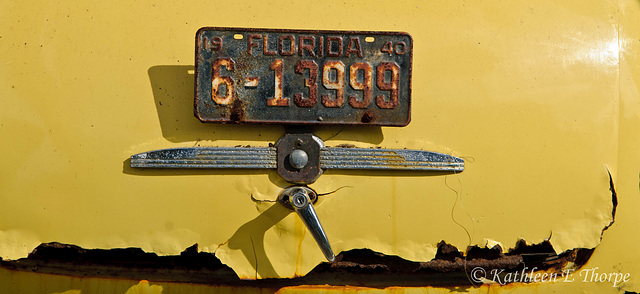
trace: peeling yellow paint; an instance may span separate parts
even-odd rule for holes
[[[489,239],[485,238],[483,242],[485,248],[490,248],[490,249],[495,247],[496,246],[501,246],[499,247],[503,249],[503,252],[505,248],[501,243],[494,240]]]
[[[126,291],[125,294],[159,294],[163,293],[163,287],[158,285],[152,285],[148,282],[150,281],[143,280],[138,284],[133,286]]]
[[[15,259],[26,256],[36,247],[41,243],[40,238],[36,235],[32,233],[27,231],[15,230],[10,230],[8,231],[0,231],[0,258],[4,258]]]
[[[83,293],[79,290],[68,290],[68,291],[52,293],[53,294],[81,294]]]
[[[640,1],[618,1],[619,9],[616,20],[618,24],[620,56],[619,72],[620,92],[620,135],[618,168],[615,174],[617,191],[619,199],[615,224],[608,229],[603,235],[602,243],[598,246],[587,266],[592,267],[599,267],[602,272],[631,273],[632,277],[629,282],[623,283],[620,288],[625,291],[640,292],[640,256],[637,247],[640,237],[636,234],[640,218],[638,212],[640,204],[639,173],[640,159],[638,152],[640,145],[640,138],[637,134],[640,121]]]

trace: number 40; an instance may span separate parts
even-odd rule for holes
[[[406,44],[403,42],[395,42],[397,43],[393,44],[390,42],[386,42],[381,49],[381,52],[389,53],[387,54],[391,55],[394,53],[398,55],[403,55],[406,51]]]

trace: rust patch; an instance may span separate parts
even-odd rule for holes
[[[288,279],[240,280],[232,270],[211,253],[199,252],[197,244],[190,247],[177,256],[159,256],[154,253],[148,253],[138,248],[128,248],[104,250],[100,249],[86,249],[76,246],[57,243],[45,243],[40,245],[26,258],[14,261],[0,260],[0,266],[11,270],[84,277],[95,277],[143,279],[155,282],[182,282],[203,284],[280,289],[284,287],[304,285],[313,286],[327,285],[338,286],[345,285],[383,288],[397,286],[408,287],[417,286],[464,287],[469,288],[475,286],[468,277],[470,271],[476,267],[481,267],[488,271],[494,269],[502,269],[505,274],[520,271],[526,266],[529,270],[535,267],[538,271],[561,273],[571,262],[577,270],[588,261],[594,249],[575,249],[556,255],[548,241],[538,244],[528,245],[522,239],[504,255],[498,246],[490,249],[471,246],[464,253],[453,246],[442,241],[438,245],[436,256],[433,260],[425,262],[416,262],[366,249],[355,249],[337,254],[335,263],[323,262],[305,276]]]
[[[212,100],[216,102],[219,105],[226,105],[231,104],[232,100],[234,100],[235,93],[235,89],[234,82],[230,77],[226,76],[221,76],[220,73],[222,67],[225,67],[226,69],[231,71],[235,69],[235,63],[233,59],[229,58],[221,58],[213,62],[212,79]]]
[[[158,281],[185,281],[189,280],[199,283],[215,284],[220,283],[226,283],[239,280],[231,268],[221,263],[219,259],[210,253],[199,252],[197,243],[186,249],[179,256],[159,256],[154,253],[144,252],[141,248],[99,249],[85,249],[78,246],[53,242],[41,244],[30,253],[27,258],[12,261],[0,260],[0,266],[11,270],[84,277],[102,277],[115,278],[142,279]]]
[[[296,64],[295,71],[298,74],[304,74],[306,68],[309,70],[309,77],[304,79],[305,87],[309,88],[309,93],[308,98],[303,98],[303,94],[301,93],[294,94],[294,103],[299,107],[314,107],[317,102],[317,94],[318,90],[317,86],[316,81],[318,70],[318,66],[316,62],[312,60],[307,60],[303,61],[300,61]]]
[[[577,271],[588,262],[596,248],[577,248],[557,254],[548,240],[538,244],[528,245],[523,239],[504,254],[498,245],[492,248],[468,247],[465,252],[443,241],[438,243],[435,259],[424,262],[415,262],[365,249],[356,249],[339,253],[333,263],[321,263],[305,276],[286,279],[242,280],[213,254],[198,251],[197,243],[188,248],[178,256],[159,256],[154,253],[148,253],[138,248],[104,249],[86,249],[76,246],[57,243],[43,243],[31,252],[27,258],[16,260],[0,260],[0,267],[10,270],[83,277],[97,277],[146,280],[157,282],[180,282],[239,287],[254,287],[276,291],[285,287],[300,286],[308,287],[357,286],[384,288],[397,286],[406,287],[455,287],[462,290],[477,286],[469,277],[471,269],[481,267],[487,271],[498,269],[504,274],[514,274],[525,269],[560,275],[567,267]],[[613,221],[603,228],[603,232],[614,223],[618,201],[612,177],[609,175],[613,206],[612,213]],[[506,283],[507,288],[519,283]]]
[[[463,253],[458,250],[455,246],[446,243],[446,242],[442,241],[437,244],[437,250],[438,248],[435,258],[435,260],[447,260],[452,261],[456,259],[457,258],[462,258],[464,257]]]
[[[280,176],[287,181],[292,183],[305,184],[313,183],[323,172],[320,166],[320,146],[313,138],[314,136],[308,133],[301,133],[299,134],[287,134],[280,139],[276,144],[277,156],[277,171]],[[301,150],[308,155],[308,161],[304,167],[299,169],[292,166],[290,162],[290,156],[294,150]]]
[[[361,122],[366,123],[370,123],[375,121],[377,117],[376,114],[370,111],[366,111],[362,116],[361,118]]]
[[[357,147],[353,144],[349,144],[345,143],[346,144],[339,144],[334,147],[336,148],[355,148]]]
[[[381,108],[391,109],[395,108],[398,104],[399,72],[399,67],[396,63],[389,62],[385,63],[381,63],[377,68],[377,86],[382,90],[386,90],[390,91],[388,99],[390,100],[385,100],[385,96],[381,95],[376,97],[376,104]],[[387,72],[391,73],[390,74],[390,82],[387,82],[385,77]]]
[[[233,103],[232,107],[230,110],[230,120],[235,123],[238,123],[243,121],[245,116],[245,111],[243,102],[239,99],[235,99]]]
[[[332,94],[322,95],[321,98],[322,103],[325,107],[332,108],[337,108],[341,107],[344,101],[344,86],[345,66],[342,61],[327,61],[323,67],[322,76],[322,83],[326,89],[335,90],[335,96],[330,95]],[[336,73],[333,79],[332,77],[332,71]]]
[[[366,109],[369,105],[371,101],[372,77],[372,68],[369,64],[365,63],[354,63],[350,68],[349,81],[352,88],[356,90],[363,90],[363,96],[362,101],[359,101],[356,96],[349,96],[349,103],[355,108]],[[363,82],[358,82],[358,72],[363,72],[363,77],[362,75]]]
[[[612,206],[613,204],[612,211],[612,220],[608,225],[604,227],[601,233],[600,239],[602,239],[602,236],[606,230],[614,224],[617,208],[618,202],[617,195],[614,184],[613,179],[610,172],[608,171],[607,170],[609,178],[610,190],[610,191],[612,195]]]

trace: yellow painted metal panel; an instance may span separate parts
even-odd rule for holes
[[[465,158],[466,171],[448,176],[384,172],[326,172],[312,187],[321,193],[349,186],[321,199],[315,207],[336,252],[360,247],[419,261],[431,260],[440,239],[462,249],[471,244],[501,244],[504,249],[514,246],[519,238],[535,244],[548,238],[558,253],[572,248],[599,246],[602,229],[612,221],[612,204],[608,172],[613,176],[620,198],[615,224],[607,231],[590,264],[639,276],[634,248],[638,189],[638,46],[638,1],[496,1],[477,3],[466,1],[408,1],[392,4],[381,1],[299,1],[91,2],[8,1],[0,4],[0,133],[2,137],[0,177],[0,256],[6,259],[25,257],[38,243],[54,241],[92,248],[138,247],[161,254],[176,254],[196,242],[202,250],[212,252],[245,278],[287,277],[303,275],[325,259],[297,216],[271,203],[254,203],[250,197],[272,201],[287,184],[273,171],[142,171],[129,168],[127,158],[132,154],[162,148],[193,146],[267,146],[285,133],[281,127],[211,125],[199,123],[192,115],[194,33],[203,26],[262,27],[274,28],[407,31],[414,38],[413,121],[406,128],[317,127],[314,132],[330,146],[352,144],[363,147],[408,148],[441,152]],[[53,279],[48,276],[9,276],[4,272],[1,279],[23,281]],[[138,285],[137,281],[102,283],[127,290]],[[594,287],[593,283],[576,283],[566,287]],[[640,289],[633,281],[624,285],[626,290]],[[51,293],[77,289],[65,286]],[[148,291],[161,291],[149,285]]]
[[[623,283],[623,289],[636,292],[640,292],[640,284],[637,276],[640,271],[640,257],[636,245],[639,240],[636,233],[639,221],[638,211],[640,207],[639,174],[640,159],[638,153],[640,142],[638,135],[638,129],[640,122],[640,1],[619,1],[619,11],[616,15],[618,21],[620,54],[619,73],[620,88],[619,165],[617,176],[617,182],[619,201],[615,224],[603,234],[602,242],[597,248],[587,267],[598,267],[601,272],[616,272],[631,273],[633,278],[627,283]]]

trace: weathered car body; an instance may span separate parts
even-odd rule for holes
[[[640,1],[498,1],[461,1],[307,1],[89,2],[83,3],[10,1],[0,4],[0,126],[2,163],[0,169],[0,293],[77,293],[338,292],[585,292],[612,293],[640,291],[640,253],[636,250],[639,196],[640,132]],[[410,123],[405,127],[317,125],[311,129],[329,147],[429,150],[465,159],[465,172],[439,173],[400,171],[325,171],[310,187],[320,195],[315,207],[338,261],[329,264],[299,217],[275,201],[282,190],[291,185],[273,169],[139,169],[131,166],[131,155],[157,149],[191,147],[268,147],[285,134],[284,126],[203,123],[194,116],[195,33],[203,26],[249,28],[407,32],[413,39]]]

